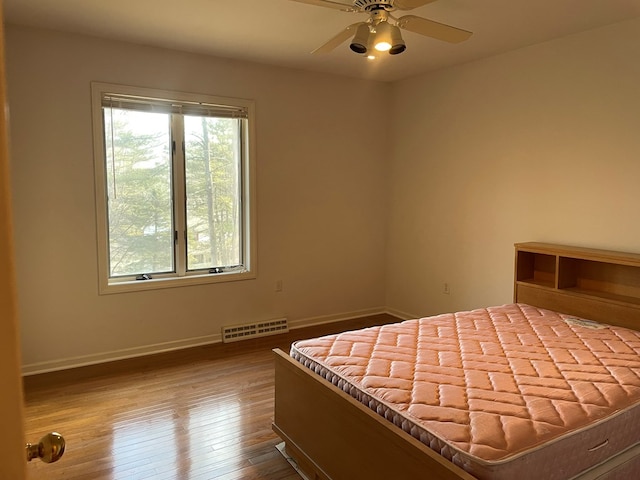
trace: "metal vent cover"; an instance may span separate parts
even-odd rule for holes
[[[267,321],[227,326],[222,327],[222,339],[223,343],[227,343],[252,338],[254,338],[281,333],[285,333],[289,331],[288,322],[286,318],[282,318]]]
[[[393,9],[393,0],[354,0],[353,5],[359,9],[367,11],[366,10],[370,9],[375,6],[380,6],[386,10],[389,11]]]

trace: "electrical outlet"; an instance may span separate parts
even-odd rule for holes
[[[449,295],[450,293],[450,289],[449,284],[445,282],[443,285],[443,294],[445,294]]]

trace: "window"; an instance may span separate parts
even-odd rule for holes
[[[255,278],[255,219],[253,201],[253,150],[251,146],[253,122],[253,105],[251,101],[96,83],[92,84],[100,288],[101,294]]]

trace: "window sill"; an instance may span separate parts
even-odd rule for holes
[[[233,272],[225,273],[194,275],[179,277],[161,278],[145,280],[138,280],[115,282],[101,282],[99,292],[101,295],[153,290],[162,289],[183,287],[208,284],[223,283],[254,279],[256,278],[256,273],[249,271],[245,271],[238,273]]]

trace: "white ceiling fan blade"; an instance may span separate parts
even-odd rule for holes
[[[297,2],[302,3],[319,6],[335,9],[348,12],[355,12],[359,10],[353,8],[353,6],[342,3],[329,0],[291,0]]]
[[[350,25],[336,35],[324,44],[311,52],[313,54],[320,54],[329,53],[341,44],[350,37],[354,36],[356,28],[362,24],[366,24],[366,22],[358,22]]]
[[[398,19],[398,27],[415,33],[452,43],[458,43],[466,40],[473,34],[471,32],[444,24],[413,15],[407,15]]]
[[[420,7],[433,2],[437,0],[396,0],[393,4],[396,9],[401,10],[409,10]]]

